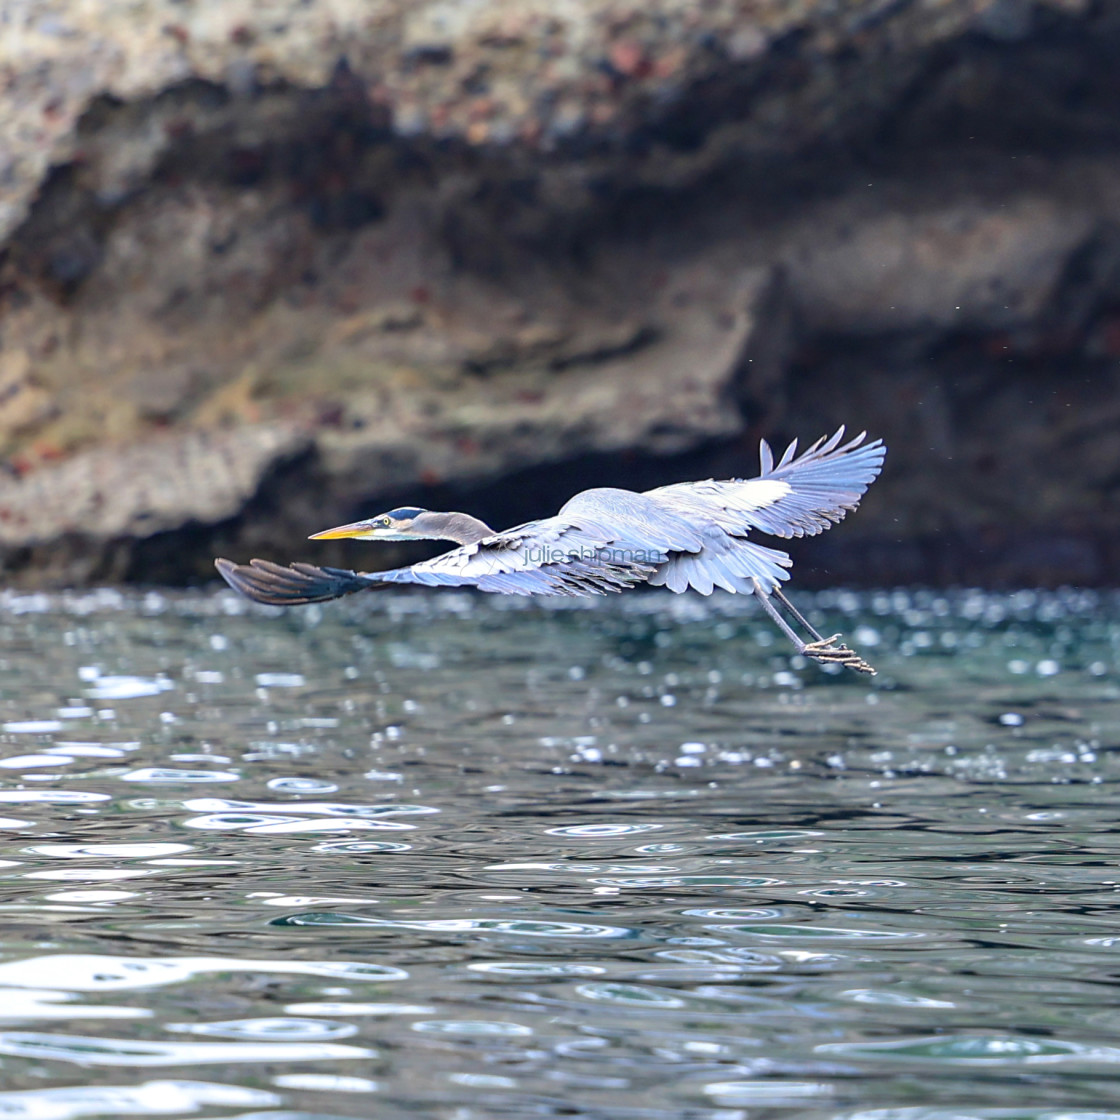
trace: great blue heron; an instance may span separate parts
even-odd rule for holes
[[[835,636],[823,638],[780,591],[792,562],[787,553],[747,540],[751,529],[784,538],[818,534],[846,516],[880,472],[886,450],[880,439],[864,444],[865,432],[843,444],[843,426],[832,437],[819,439],[798,457],[795,439],[776,464],[768,442],[760,442],[761,472],[756,479],[677,483],[642,493],[612,488],[594,488],[577,494],[554,516],[498,532],[469,514],[405,507],[311,535],[310,539],[447,540],[459,546],[432,559],[393,570],[361,572],[297,563],[284,567],[258,558],[243,566],[219,557],[215,566],[229,585],[255,602],[283,606],[322,602],[356,592],[407,584],[441,587],[465,587],[506,594],[577,595],[616,592],[641,582],[680,593],[691,588],[707,596],[717,586],[733,593],[752,593],[802,656],[872,674],[876,671]],[[774,597],[809,637],[800,637],[769,600]]]

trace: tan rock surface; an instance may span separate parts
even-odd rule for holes
[[[82,149],[81,120],[99,98],[140,103],[190,80],[203,80],[240,94],[278,81],[311,91],[329,86],[343,58],[363,90],[386,109],[398,133],[503,143],[519,140],[549,146],[590,125],[628,127],[627,115],[651,99],[670,100],[693,81],[710,77],[728,65],[756,62],[786,36],[803,34],[821,69],[804,83],[810,101],[792,139],[822,134],[832,116],[851,109],[830,85],[826,57],[849,49],[906,58],[972,28],[997,35],[1030,18],[1030,6],[962,0],[893,6],[878,0],[846,0],[825,6],[804,0],[721,0],[701,6],[684,0],[494,0],[468,4],[450,0],[105,0],[9,0],[0,23],[0,74],[3,78],[3,112],[0,116],[0,238],[21,222],[50,168],[73,160]],[[158,116],[103,158],[98,187],[107,197],[141,185],[175,134],[161,128]],[[1046,0],[1039,6],[1072,13],[1085,10],[1084,0]],[[773,100],[771,113],[781,115],[783,101]],[[470,92],[485,74],[485,92]]]
[[[176,549],[158,578],[202,574],[210,549],[288,548],[311,528],[392,495],[489,486],[516,473],[609,457],[623,485],[658,457],[677,456],[677,471],[749,473],[758,435],[815,435],[845,419],[892,439],[891,473],[849,536],[1011,540],[999,525],[1047,517],[1071,533],[1120,533],[1120,496],[1105,469],[1114,449],[1091,417],[1031,428],[1022,455],[990,435],[1055,391],[1030,382],[1047,361],[1109,385],[1120,344],[1120,133],[1109,117],[1120,8],[1071,0],[939,0],[935,3],[784,0],[548,0],[98,0],[13,0],[0,11],[0,395],[0,546],[11,579],[147,578],[145,541]],[[1062,454],[1093,485],[1056,489],[1040,464]]]

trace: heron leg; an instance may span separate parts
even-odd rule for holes
[[[798,623],[802,625],[815,641],[826,641],[822,637],[784,594],[779,586],[775,586],[772,593]]]
[[[835,645],[841,635],[836,634],[824,639],[789,602],[787,598],[776,589],[774,593],[797,621],[803,625],[815,640],[807,643],[799,637],[770,601],[759,580],[754,577],[753,582],[756,596],[766,612],[783,633],[792,641],[799,653],[822,663],[835,663],[865,674],[875,675],[876,671],[853,650],[843,644]]]
[[[777,610],[770,601],[769,595],[765,592],[759,580],[755,577],[752,581],[754,585],[756,597],[770,618],[797,648],[799,652],[803,652],[806,646],[804,640],[799,637]],[[815,637],[819,639],[821,637],[813,632]]]

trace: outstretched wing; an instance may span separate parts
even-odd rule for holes
[[[529,523],[460,547],[410,567],[368,574],[386,582],[419,584],[429,586],[474,586],[484,591],[508,594],[576,595],[615,592],[647,579],[665,553],[641,557],[617,547],[610,534],[578,526],[573,519],[558,516]]]
[[[599,533],[583,531],[566,519],[554,518],[527,524],[408,567],[374,572],[359,572],[300,563],[285,567],[258,559],[241,566],[220,558],[215,562],[218,571],[231,587],[255,601],[271,605],[287,606],[326,601],[356,592],[406,584],[434,587],[476,587],[483,591],[508,594],[577,595],[617,592],[647,579],[667,553],[650,554],[649,562],[616,548]]]
[[[864,444],[865,432],[842,444],[843,425],[832,437],[819,439],[797,458],[797,440],[793,440],[776,466],[769,443],[761,441],[761,474],[750,480],[707,481],[671,485],[647,492],[649,496],[678,510],[713,520],[734,534],[754,529],[783,538],[814,535],[828,529],[856,507],[871,482],[879,475],[886,451],[880,439]]]

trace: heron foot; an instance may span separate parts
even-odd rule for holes
[[[875,675],[877,671],[853,650],[844,644],[834,645],[840,638],[841,634],[835,634],[830,637],[806,644],[800,651],[803,655],[823,663],[838,664],[864,674]]]

